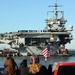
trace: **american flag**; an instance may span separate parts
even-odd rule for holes
[[[47,47],[42,50],[42,54],[46,59],[50,57],[50,45],[47,46]]]

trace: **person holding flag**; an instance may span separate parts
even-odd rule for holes
[[[47,47],[42,50],[42,54],[45,58],[45,63],[47,60],[47,58],[50,58],[50,44],[48,44]]]

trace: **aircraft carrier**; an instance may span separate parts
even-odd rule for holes
[[[0,43],[5,43],[9,44],[11,48],[14,48],[18,50],[23,53],[26,52],[24,53],[28,53],[32,55],[33,54],[41,55],[41,51],[46,47],[47,47],[48,43],[49,45],[50,43],[51,53],[54,54],[61,44],[65,47],[66,44],[71,42],[72,38],[73,40],[73,34],[72,36],[71,31],[73,31],[73,26],[70,25],[70,26],[66,28],[65,25],[67,21],[67,20],[64,19],[64,11],[58,11],[57,8],[62,6],[60,4],[59,6],[56,2],[54,5],[50,5],[49,7],[53,7],[55,9],[52,11],[48,11],[47,14],[48,18],[46,20],[45,18],[46,25],[44,29],[39,31],[40,30],[19,30],[16,32],[11,32],[7,33],[9,32],[5,33],[0,33]],[[53,17],[52,18],[50,17],[49,19],[49,14],[52,13],[53,13]],[[58,18],[59,14],[61,14],[60,18],[59,16]]]

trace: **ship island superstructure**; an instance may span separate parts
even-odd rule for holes
[[[16,32],[2,33],[0,35],[0,43],[5,43],[10,44],[11,48],[15,48],[19,50],[19,51],[24,50],[25,52],[25,50],[30,54],[34,54],[41,55],[41,51],[46,47],[47,47],[48,44],[50,44],[51,52],[54,53],[55,53],[57,49],[58,49],[61,44],[65,47],[65,44],[70,43],[73,38],[72,33],[71,35],[71,31],[73,31],[73,26],[71,26],[68,28],[65,27],[65,25],[67,21],[67,20],[64,19],[64,11],[59,11],[58,12],[57,7],[59,7],[62,5],[57,5],[57,3],[53,4],[55,5],[51,5],[48,7],[54,7],[54,11],[48,11],[47,14],[48,17],[49,13],[53,13],[54,14],[52,18],[48,18],[44,21],[46,21],[46,25],[45,29],[38,31],[40,30],[20,30]],[[58,14],[61,13],[61,17],[59,18],[58,19]]]

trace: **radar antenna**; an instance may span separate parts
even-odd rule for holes
[[[63,12],[61,11],[57,11],[57,7],[61,7],[63,5],[57,5],[57,1],[57,0],[56,1],[56,3],[53,5],[48,6],[50,7],[54,7],[54,11],[48,11],[47,13],[47,17],[49,12],[54,12],[54,19],[57,19],[58,13],[59,12]]]

